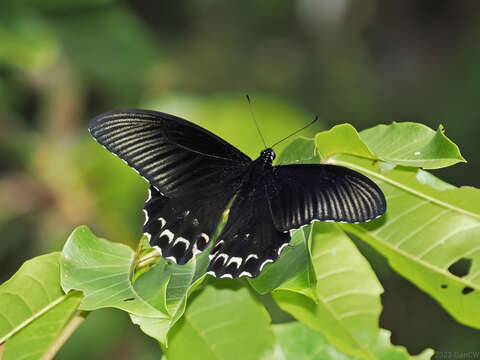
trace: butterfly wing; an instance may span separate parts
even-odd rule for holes
[[[193,255],[204,250],[213,234],[228,203],[240,187],[242,175],[252,161],[247,156],[223,140],[199,126],[180,118],[159,112],[140,110],[126,110],[106,113],[96,117],[89,123],[89,130],[97,141],[140,173],[150,184],[149,197],[144,206],[146,218],[143,231],[150,239],[150,245],[159,249],[163,256],[181,264],[186,263]]]
[[[238,172],[240,168],[244,168],[251,162],[250,158],[234,147],[210,132],[188,121],[175,116],[159,112],[143,110],[124,110],[105,113],[94,118],[89,125],[89,131],[96,140],[110,151],[122,159],[162,193],[168,197],[178,197],[197,193],[201,190],[205,191],[217,185],[219,181],[228,181],[234,172]]]
[[[273,171],[273,185],[268,187],[269,191],[268,197],[275,226],[279,231],[287,231],[310,223],[314,220],[355,223],[368,221],[382,215],[386,210],[386,201],[383,193],[375,183],[364,175],[344,167],[332,165],[308,164],[306,165],[296,165],[274,166]]]
[[[168,198],[151,186],[149,190],[149,197],[144,206],[146,218],[143,228],[143,233],[150,237],[150,245],[157,248],[164,257],[173,261],[178,264],[184,264],[194,256],[206,248],[216,229],[221,219],[222,214],[232,197],[235,189],[229,188],[222,192],[218,191],[207,196]]]
[[[210,256],[210,263],[207,273],[219,277],[228,277],[232,278],[257,276],[267,263],[275,261],[279,256],[282,250],[290,240],[290,232],[283,232],[276,229],[269,208],[265,190],[263,185],[256,187],[244,186],[238,193],[231,207],[226,225],[220,234]]]

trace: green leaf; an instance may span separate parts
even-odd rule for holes
[[[277,341],[275,351],[271,359],[274,360],[288,360],[321,359],[339,360],[358,359],[358,358],[341,353],[327,341],[321,333],[310,329],[299,322],[292,322],[290,323],[274,325],[273,328]],[[416,356],[410,356],[404,347],[398,346],[392,346],[390,342],[390,332],[381,328],[379,335],[376,340],[372,345],[373,351],[379,359],[394,359],[398,360],[409,359],[422,360],[431,359],[434,350],[428,349]]]
[[[377,359],[370,347],[378,335],[378,318],[381,311],[380,294],[383,290],[369,264],[351,241],[337,225],[329,223],[313,223],[311,235],[311,254],[316,275],[318,304],[302,295],[289,291],[277,291],[273,294],[276,301],[280,307],[308,326],[323,333],[328,341],[344,352],[367,359]]]
[[[179,265],[168,262],[161,258],[158,263],[136,280],[134,286],[135,290],[152,305],[159,309],[169,314],[169,320],[160,322],[156,317],[131,315],[132,321],[142,327],[145,332],[154,337],[161,340],[162,343],[167,344],[166,335],[170,329],[183,314],[185,310],[188,297],[205,278],[204,274],[209,262],[209,249],[207,249],[200,254],[194,257],[186,265]]]
[[[271,350],[274,342],[273,334],[269,325],[270,317],[262,305],[256,302],[247,289],[241,288],[236,290],[228,289],[218,289],[212,286],[208,286],[191,301],[184,315],[171,330],[169,347],[165,350],[165,354],[169,360],[184,359],[226,359],[230,360],[237,359],[258,359]],[[219,284],[225,284],[225,281],[218,281]]]
[[[6,360],[13,359],[38,359],[45,353],[56,339],[77,308],[81,300],[81,294],[77,292],[66,294],[61,290],[60,281],[59,253],[54,253],[34,258],[24,263],[13,277],[0,286],[0,343],[6,342],[2,358]]]
[[[427,169],[432,169],[450,166],[459,162],[466,162],[460,153],[458,146],[445,136],[443,127],[440,125],[436,132],[428,127],[421,124],[408,122],[400,123],[393,122],[391,125],[379,125],[361,132],[359,136],[379,159],[398,165],[417,167],[421,167]]]
[[[142,274],[132,283],[133,270],[137,263],[134,251],[125,245],[97,238],[87,227],[83,226],[78,228],[72,233],[64,247],[61,260],[62,268],[62,285],[66,290],[75,289],[83,291],[85,296],[80,308],[84,310],[92,310],[107,307],[114,307],[129,312],[133,323],[138,324],[146,334],[155,338],[162,343],[166,345],[168,332],[173,325],[183,314],[189,294],[200,284],[204,277],[205,270],[208,265],[208,251],[203,252],[184,265],[177,265],[166,261],[162,258],[147,271],[138,271]],[[152,251],[148,256],[155,256]]]
[[[387,213],[383,217],[366,224],[357,225],[347,224],[341,226],[358,236],[386,257],[394,269],[433,297],[459,322],[480,329],[480,314],[477,309],[480,301],[480,191],[472,187],[456,188],[437,179],[432,175],[414,168],[400,166],[386,170],[379,164],[370,160],[341,153],[341,148],[338,154],[330,146],[328,163],[345,166],[363,173],[379,183],[387,198]],[[448,269],[462,259],[471,259],[471,267],[466,275],[457,276]],[[430,157],[438,160],[444,155],[439,151]],[[316,142],[317,148],[321,148],[326,142]],[[376,148],[380,146],[369,142],[369,148]],[[331,138],[328,143],[333,145],[337,139]]]
[[[307,239],[310,227],[294,232],[289,246],[284,249],[279,259],[275,262],[266,266],[259,276],[248,280],[251,286],[260,293],[263,294],[278,290],[283,290],[301,293],[316,302],[317,301],[316,288],[316,280],[308,248],[308,243]]]
[[[380,185],[387,198],[387,213],[383,218],[364,225],[341,225],[348,231],[353,233],[371,245],[387,258],[392,268],[411,281],[434,298],[459,322],[480,329],[480,315],[478,311],[480,300],[480,208],[480,190],[468,187],[456,188],[440,191],[427,184],[422,184],[417,180],[416,172],[409,168],[396,168],[385,174],[372,167],[370,163],[357,159],[337,158],[335,162],[364,172],[372,178],[381,179]],[[450,272],[449,268],[463,258],[472,260],[472,264],[466,276],[457,276]]]
[[[400,360],[404,359],[423,360],[431,359],[434,353],[433,349],[426,349],[421,353],[417,355],[413,356],[409,355],[407,350],[401,346],[391,345],[391,332],[384,329],[380,329],[380,332],[375,342],[372,346],[372,350],[379,359],[391,359]]]
[[[276,159],[276,165],[282,164],[295,163],[319,163],[319,158],[315,148],[315,144],[311,138],[299,137],[289,143]]]
[[[340,352],[332,345],[330,344],[320,332],[312,330],[299,322],[291,322],[287,323],[274,325],[272,327],[277,341],[274,353],[267,359],[276,360],[294,360],[317,359],[342,360],[358,359]]]
[[[130,280],[135,264],[135,254],[132,249],[122,244],[110,242],[97,237],[85,226],[80,226],[74,230],[68,239],[62,252],[61,261],[61,276],[62,286],[65,291],[75,289],[84,292],[84,298],[80,307],[83,310],[93,310],[101,308],[110,307],[121,309],[130,313],[137,317],[147,317],[155,320],[159,323],[169,323],[169,314],[162,311],[162,307],[157,308],[137,293]],[[150,328],[144,327],[140,324],[143,330],[148,334],[164,342],[166,341],[166,332],[149,332]]]
[[[322,160],[327,159],[333,154],[342,153],[355,155],[361,157],[376,159],[375,155],[370,150],[366,144],[361,140],[355,128],[349,124],[341,124],[334,127],[330,130],[318,133],[315,138],[316,148],[317,152]]]

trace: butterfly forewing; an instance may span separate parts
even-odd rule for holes
[[[171,115],[153,111],[135,110],[104,113],[90,121],[89,128],[90,132],[97,141],[126,162],[166,196],[176,197],[194,193],[212,188],[221,179],[228,181],[232,174],[247,166],[251,161],[247,156],[215,135],[200,127],[183,119]]]
[[[329,165],[309,164],[307,165],[293,165],[277,166],[273,168],[274,179],[273,186],[270,187],[268,196],[276,228],[283,232],[311,223],[313,220],[355,223],[367,221],[382,215],[386,209],[385,197],[380,189],[373,181],[359,173],[344,167]]]
[[[144,232],[150,239],[150,245],[158,248],[163,256],[181,264],[185,263],[195,254],[205,249],[207,244],[212,238],[221,216],[228,203],[239,188],[242,176],[251,161],[247,156],[215,135],[190,122],[174,116],[158,112],[138,110],[105,113],[92,120],[88,129],[96,140],[139,172],[151,185],[149,191],[150,196],[144,206],[145,217]]]

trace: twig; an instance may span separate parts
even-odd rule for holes
[[[76,314],[69,322],[62,331],[57,338],[51,345],[41,358],[41,360],[49,360],[53,359],[56,354],[59,350],[66,342],[71,336],[74,332],[83,322],[89,313],[88,311],[78,311]]]

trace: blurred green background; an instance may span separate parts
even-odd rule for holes
[[[1,0],[0,11],[0,282],[9,278],[27,258],[60,249],[74,226],[87,223],[97,235],[134,246],[139,238],[143,216],[140,210],[146,197],[145,182],[91,139],[86,129],[89,119],[102,112],[120,108],[150,108],[181,115],[219,134],[251,156],[255,157],[263,147],[254,127],[244,95],[251,94],[255,115],[269,144],[309,122],[317,113],[322,121],[303,134],[308,135],[346,121],[360,130],[381,123],[396,121],[417,121],[435,128],[444,123],[448,136],[458,143],[468,163],[434,172],[454,185],[478,185],[479,162],[477,156],[480,82],[480,3],[476,1],[283,0],[229,2],[216,0],[138,1],[90,0]],[[456,324],[433,300],[393,273],[383,259],[359,241],[355,242],[371,261],[385,288],[381,326],[393,331],[392,342],[407,346],[413,354],[428,346],[440,351],[480,351],[480,332]],[[64,359],[158,359],[158,345],[130,324],[124,312],[106,310],[93,313],[57,357]]]

